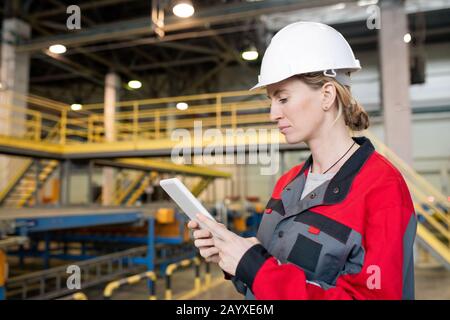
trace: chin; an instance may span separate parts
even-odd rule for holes
[[[286,142],[289,144],[297,144],[305,141],[304,137],[298,135],[292,134],[288,134],[286,135],[285,136]]]

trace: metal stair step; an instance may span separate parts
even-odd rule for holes
[[[15,188],[13,193],[17,192],[18,191],[25,191],[34,189],[35,188],[31,188],[28,186],[24,185],[20,185]]]

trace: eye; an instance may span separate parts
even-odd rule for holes
[[[280,99],[279,102],[283,104],[285,104],[286,103],[288,99],[286,98],[282,98],[284,99]]]

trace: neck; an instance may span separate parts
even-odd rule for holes
[[[312,173],[322,173],[332,166],[340,157],[342,157],[354,142],[350,136],[345,126],[340,130],[336,129],[330,130],[326,133],[323,133],[313,138],[306,142],[310,149],[313,159],[313,164]],[[345,162],[353,153],[358,148],[356,143],[351,149],[329,172],[330,173],[337,172]]]

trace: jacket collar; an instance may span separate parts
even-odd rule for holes
[[[325,194],[324,204],[330,204],[342,201],[346,196],[355,177],[375,149],[373,145],[369,139],[365,137],[352,137],[353,140],[360,146],[343,165],[330,181]],[[313,161],[311,154],[304,164],[297,176],[304,174],[308,171]]]

